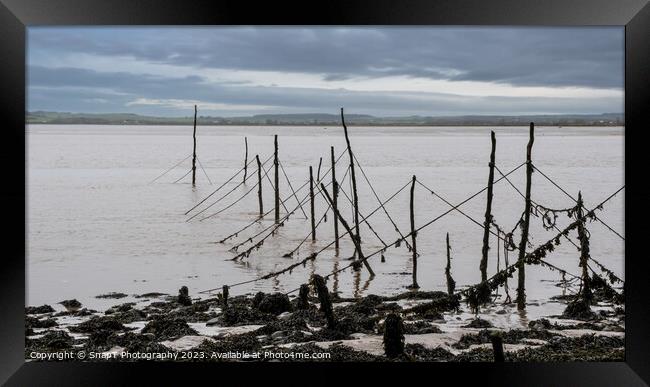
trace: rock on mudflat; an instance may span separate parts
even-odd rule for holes
[[[77,300],[76,299],[72,299],[70,300],[65,300],[58,303],[62,305],[69,311],[76,311],[80,308],[82,304]]]
[[[25,313],[28,314],[36,314],[51,313],[55,311],[50,305],[43,305],[41,306],[29,306],[25,308]]]

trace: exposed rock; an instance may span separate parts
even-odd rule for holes
[[[43,305],[41,306],[29,306],[25,308],[25,313],[28,314],[38,314],[51,313],[55,311],[50,305]]]

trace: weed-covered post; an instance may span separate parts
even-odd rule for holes
[[[337,325],[333,310],[332,304],[327,286],[326,286],[324,278],[319,275],[315,274],[312,277],[312,283],[317,293],[320,304],[320,311],[323,312],[326,318],[328,328],[333,328]]]
[[[577,231],[580,244],[580,258],[579,265],[582,269],[582,273],[581,277],[582,283],[581,289],[582,291],[580,295],[585,302],[590,302],[592,298],[591,281],[588,271],[588,261],[590,257],[589,235],[585,227],[586,219],[584,218],[582,193],[580,191],[578,195],[576,217],[578,221]]]
[[[309,191],[311,211],[311,236],[312,242],[316,242],[316,235],[315,214],[314,191],[314,186],[313,169],[311,165],[309,168]]]
[[[451,250],[449,236],[449,232],[446,235],[446,245],[447,259],[447,263],[445,271],[448,293],[449,297],[453,295],[455,290],[455,281],[451,275],[451,256],[450,252]]]
[[[418,289],[419,287],[417,280],[417,259],[416,236],[417,232],[415,228],[414,209],[414,193],[416,180],[416,176],[413,174],[410,195],[410,215],[411,235],[412,243],[411,241],[412,259],[413,260],[412,267],[412,283],[410,287],[412,289]]]
[[[229,287],[227,285],[223,285],[222,290],[222,297],[223,305],[224,309],[227,308],[228,304],[229,291]]]
[[[491,131],[491,149],[489,167],[489,174],[487,190],[487,201],[485,214],[484,229],[482,252],[482,256],[480,264],[481,280],[483,282],[487,280],[488,253],[489,249],[489,241],[490,229],[492,221],[492,216],[491,212],[492,208],[494,172],[495,162],[496,139],[494,131]]]
[[[264,212],[263,205],[262,184],[262,165],[259,158],[259,155],[256,155],[257,168],[258,182],[258,192],[259,212],[259,216],[263,218]]]
[[[247,137],[245,137],[245,151],[244,170],[244,175],[243,182],[245,182],[247,178],[247,174],[248,156],[248,148]]]
[[[385,354],[389,358],[395,358],[404,353],[404,328],[402,318],[394,313],[390,313],[386,318],[384,324],[384,329],[383,342]]]
[[[299,309],[308,309],[309,307],[309,303],[308,299],[309,293],[309,286],[306,284],[302,284],[299,289],[299,293],[298,306]]]
[[[192,168],[192,183],[193,187],[195,185],[196,165],[196,134],[197,112],[197,105],[194,105],[194,111],[193,132],[193,147]]]
[[[517,309],[521,310],[525,309],[526,298],[525,291],[525,264],[524,260],[526,253],[526,245],[528,241],[530,215],[531,209],[531,186],[533,167],[531,158],[532,152],[532,148],[534,141],[534,124],[531,121],[529,131],[529,139],[527,147],[526,172],[525,211],[524,209],[523,222],[521,228],[521,239],[519,245],[519,252],[517,264],[518,268]]]
[[[360,239],[356,238],[351,228],[342,216],[337,208],[335,211],[335,215],[339,220],[350,236],[355,246],[355,248],[358,254],[358,259],[355,263],[359,262],[363,262],[370,275],[374,277],[374,272],[365,258],[361,249]],[[321,191],[327,200],[328,204],[332,205],[332,200],[324,185],[321,182]],[[360,269],[359,268],[360,264],[352,267],[356,270]]]
[[[338,184],[336,180],[335,154],[333,145],[331,147],[331,161],[332,183],[333,190],[332,195],[332,210],[334,213],[333,219],[334,227],[335,249],[338,254],[339,248],[339,242],[338,219],[336,214],[338,203]]]
[[[274,200],[275,206],[274,210],[275,220],[275,224],[279,224],[280,220],[280,205],[279,182],[279,172],[278,165],[279,167],[278,152],[278,137],[276,134],[274,137],[274,161],[275,177],[274,181],[275,187],[275,202]]]
[[[490,335],[490,339],[492,344],[494,356],[494,362],[504,362],[505,360],[503,345],[503,340],[502,336],[499,332],[495,332]]]

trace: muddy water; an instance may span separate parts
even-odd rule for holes
[[[280,159],[295,189],[306,183],[310,164],[317,171],[320,156],[323,160],[321,176],[328,170],[331,144],[338,155],[344,150],[343,130],[338,127],[198,127],[198,157],[214,185],[209,184],[201,169],[197,171],[198,184],[193,189],[187,177],[178,184],[171,184],[190,169],[189,159],[153,184],[148,182],[191,153],[191,127],[31,125],[27,131],[28,198],[27,301],[29,305],[51,304],[74,297],[87,306],[102,310],[116,301],[96,299],[96,295],[113,291],[135,294],[157,291],[175,294],[180,286],[187,285],[194,296],[199,291],[248,280],[289,265],[328,244],[334,235],[331,212],[318,229],[316,242],[307,241],[293,259],[281,257],[308,236],[310,224],[299,209],[274,237],[240,263],[231,262],[229,248],[273,223],[272,215],[225,244],[213,244],[256,218],[257,205],[256,189],[226,212],[203,221],[186,222],[185,212],[243,166],[244,136],[248,137],[250,157],[258,153],[263,161],[272,153],[274,133],[280,136]],[[489,128],[350,128],[353,149],[378,195],[385,200],[408,182],[412,175],[452,203],[460,202],[486,185],[490,147]],[[564,128],[542,127],[538,129],[533,151],[534,164],[575,196],[581,189],[587,206],[592,207],[624,184],[624,128]],[[422,290],[445,290],[445,233],[449,231],[452,248],[452,273],[459,287],[477,283],[483,229],[454,211],[418,233],[418,281]],[[327,284],[345,296],[360,294],[395,294],[411,283],[411,254],[403,247],[387,249],[385,264],[376,256],[370,262],[378,276],[370,282],[366,271],[356,274],[346,270]],[[304,283],[311,273],[326,274],[349,263],[352,247],[349,238],[343,239],[338,257],[332,249],[321,253],[316,261],[277,278],[230,289],[232,294],[265,291],[289,291]],[[528,318],[560,312],[562,306],[546,301],[563,290],[554,284],[561,276],[542,267],[527,268]],[[624,242],[596,221],[590,224],[592,256],[622,277],[624,269]],[[497,166],[506,173],[525,159],[527,127],[497,128]],[[524,200],[504,181],[494,186],[493,214],[497,223],[510,231],[521,214]],[[450,207],[418,185],[415,192],[416,228],[446,211]],[[573,203],[537,172],[533,176],[532,198],[547,207],[566,208]],[[403,234],[409,232],[408,187],[385,206]],[[577,249],[565,240],[547,260],[573,273],[579,274]],[[620,234],[624,231],[623,195],[618,195],[597,215]],[[395,242],[397,233],[381,210],[369,218],[370,224],[385,243]],[[362,216],[376,209],[377,201],[361,173],[357,171]],[[485,201],[484,193],[461,207],[465,213],[482,223]],[[202,214],[220,210],[254,187],[253,179]],[[384,246],[367,226],[362,226],[363,249],[367,254]],[[533,245],[549,240],[554,233],[543,229],[540,218],[530,227]],[[492,273],[505,264],[503,250],[497,259],[497,239],[492,237],[488,271]],[[266,180],[263,185],[265,210],[273,208],[272,188]],[[509,177],[513,184],[523,191],[525,172],[523,167]],[[343,214],[350,220],[351,209],[343,194],[340,199]],[[336,167],[339,180],[346,172],[347,162],[345,156]],[[316,212],[319,219],[325,209],[322,198],[317,197]],[[280,182],[283,199],[291,193],[282,175]],[[214,196],[231,189],[241,181],[240,175]],[[286,207],[293,211],[297,201],[288,199]],[[569,223],[568,218],[558,218],[559,228]],[[302,200],[307,193],[306,186],[296,194]],[[348,179],[340,185],[350,195]],[[509,283],[514,296],[515,280]],[[256,174],[253,165],[248,174]]]

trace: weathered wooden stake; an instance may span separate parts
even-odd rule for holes
[[[315,216],[314,193],[314,188],[313,169],[311,165],[309,168],[309,180],[310,178],[309,190],[311,210],[311,232],[312,242],[316,242],[316,235]]]
[[[588,235],[585,226],[586,220],[582,218],[584,217],[583,208],[583,201],[581,193],[580,191],[578,195],[576,218],[583,221],[579,222],[577,229],[580,246],[580,260],[579,265],[582,269],[582,285],[581,289],[582,291],[580,295],[585,301],[590,302],[592,298],[591,281],[588,270],[588,260],[590,256],[589,236]]]
[[[334,148],[335,147],[331,146],[331,162],[332,182],[333,190],[332,197],[333,195],[332,206],[332,210],[334,214],[333,218],[334,228],[335,245],[335,249],[338,253],[339,247],[339,242],[338,219],[336,214],[338,203],[338,184],[336,180],[336,176],[335,155]]]
[[[349,156],[350,160],[350,172],[352,183],[353,196],[354,218],[354,222],[356,234],[356,238],[360,245],[361,241],[359,222],[359,210],[357,189],[353,154],[349,138],[347,127],[344,120],[344,110],[345,109],[341,108],[341,120],[344,130],[345,137]],[[358,256],[357,258],[359,259],[362,257]]]
[[[447,283],[448,295],[453,295],[455,290],[455,281],[451,275],[451,257],[450,252],[451,250],[449,238],[449,233],[446,234],[447,260],[447,265],[445,271],[446,279]]]
[[[489,173],[487,195],[487,200],[484,225],[484,229],[482,253],[482,257],[480,262],[481,280],[483,282],[487,280],[488,253],[489,249],[489,241],[490,229],[492,221],[492,217],[491,213],[493,196],[493,188],[494,174],[495,160],[496,140],[494,131],[491,131],[491,148],[489,168]]]
[[[416,180],[416,176],[414,174],[412,178],[412,183],[410,193],[410,218],[412,246],[411,245],[412,251],[413,266],[412,279],[412,284],[409,288],[416,289],[420,288],[417,282],[417,256],[416,237],[417,231],[415,230],[414,207],[414,193]]]
[[[371,276],[375,276],[374,272],[368,263],[364,258],[361,248],[360,241],[354,234],[351,229],[351,228],[342,216],[337,208],[335,211],[335,215],[340,221],[350,236],[355,246],[355,248],[358,254],[358,258],[357,262],[363,262],[366,268],[369,272]],[[324,185],[321,182],[321,192],[325,195],[326,199],[331,206],[332,200]]]
[[[526,174],[525,208],[521,236],[521,240],[519,244],[519,254],[517,263],[518,267],[517,309],[521,310],[525,309],[526,296],[525,293],[525,265],[524,260],[526,252],[526,246],[528,239],[530,214],[531,210],[531,186],[533,167],[531,159],[532,152],[532,148],[534,141],[534,124],[531,121],[529,131],[529,141],[527,147]]]
[[[320,303],[320,311],[324,313],[327,321],[327,325],[329,328],[333,328],[337,325],[335,316],[334,316],[332,304],[329,293],[324,278],[319,275],[314,274],[312,277],[312,283],[317,292]]]
[[[248,156],[248,150],[247,137],[245,137],[245,152],[244,171],[244,176],[243,181],[245,182],[247,178],[247,174]]]
[[[259,209],[259,213],[260,217],[263,217],[264,213],[263,205],[262,186],[262,166],[259,157],[259,155],[256,155],[257,168],[258,182],[258,193]]]
[[[228,304],[229,288],[226,284],[222,288],[223,307],[226,308],[227,308]]]
[[[390,313],[386,318],[384,323],[383,346],[384,344],[385,355],[389,358],[395,358],[404,353],[404,343],[405,339],[404,334],[404,328],[402,318],[398,315],[394,313]]]
[[[505,360],[503,345],[503,339],[500,333],[491,333],[490,337],[493,349],[494,357],[494,362],[504,362]]]
[[[279,172],[278,165],[279,167],[278,154],[278,137],[276,134],[274,137],[274,159],[275,179],[274,184],[275,182],[275,207],[274,211],[275,215],[275,224],[279,224],[280,218],[280,205],[279,182]]]
[[[299,289],[299,297],[298,308],[301,309],[308,309],[309,307],[308,294],[309,296],[309,286],[306,284],[302,284]]]
[[[196,159],[196,134],[197,112],[197,105],[194,105],[194,114],[193,135],[193,148],[192,169],[192,185],[195,185]]]

